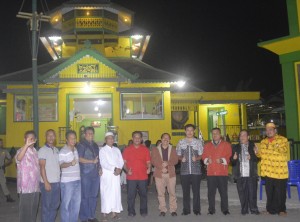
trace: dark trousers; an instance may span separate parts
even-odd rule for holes
[[[217,188],[220,195],[221,201],[221,211],[223,212],[228,211],[228,176],[207,176],[208,197],[209,204],[209,208],[208,210],[213,213],[215,213],[215,199]]]
[[[94,177],[81,177],[81,202],[80,206],[79,217],[81,221],[86,221],[86,220],[95,218],[95,214],[97,203],[99,191],[100,184],[100,180],[98,176]]]
[[[267,200],[266,209],[269,213],[273,214],[277,214],[281,212],[286,212],[286,189],[287,179],[277,179],[266,177],[265,179],[266,183],[265,185]]]
[[[140,214],[146,214],[148,213],[147,202],[147,189],[148,181],[147,179],[145,180],[127,180],[127,198],[128,210],[128,214],[132,214],[134,215],[136,214],[135,209],[135,200],[137,191],[140,197]]]
[[[241,213],[244,214],[249,213],[249,208],[251,213],[253,213],[258,211],[257,202],[257,178],[253,177],[241,177],[237,179],[237,189],[241,205]]]
[[[19,222],[36,222],[36,221],[38,210],[39,201],[40,197],[40,193],[39,192],[35,192],[33,193],[20,193],[19,196]]]
[[[41,221],[44,222],[54,222],[57,215],[57,213],[60,203],[60,184],[59,182],[57,183],[50,183],[51,186],[51,190],[46,192],[44,183],[40,183],[42,208]]]
[[[191,212],[190,201],[190,186],[192,186],[193,198],[193,211],[196,212],[201,212],[200,201],[200,191],[201,175],[196,175],[191,174],[187,175],[181,175],[181,182],[183,194],[183,213],[189,213]]]

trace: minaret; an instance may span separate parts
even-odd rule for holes
[[[133,26],[134,12],[127,9],[108,0],[72,0],[65,3],[59,7],[49,12],[48,15],[51,16],[51,26],[60,34],[53,36],[45,36],[40,39],[48,50],[53,59],[57,59],[61,57],[70,57],[83,48],[85,40],[89,40],[93,48],[108,57],[141,57],[141,52],[144,53],[150,36],[142,35],[135,35],[134,40],[132,37],[134,33],[131,32]]]

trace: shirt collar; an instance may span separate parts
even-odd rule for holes
[[[214,140],[212,140],[212,144],[215,146],[219,145],[221,142],[221,140],[219,140],[216,144]]]
[[[52,149],[55,147],[53,146],[54,147],[49,146],[46,142],[45,146]]]

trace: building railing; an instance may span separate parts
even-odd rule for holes
[[[290,144],[290,160],[299,160],[300,158],[300,141],[295,141],[292,139],[288,139],[288,140]]]
[[[242,129],[242,125],[219,125],[218,127],[221,129],[222,135],[226,141],[230,142],[234,142],[238,141],[238,137],[239,133]]]

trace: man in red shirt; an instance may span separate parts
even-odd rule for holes
[[[213,215],[215,212],[215,200],[216,190],[218,189],[221,199],[221,209],[224,215],[230,214],[228,208],[228,165],[230,161],[230,158],[232,154],[231,144],[221,139],[221,132],[220,128],[212,128],[212,134],[213,140],[205,144],[203,153],[202,158],[204,162],[207,166],[207,176],[208,198],[209,205],[208,214]]]
[[[147,195],[148,175],[150,172],[151,167],[150,156],[150,152],[148,148],[142,144],[142,133],[139,131],[133,131],[132,136],[133,143],[125,149],[123,153],[124,164],[124,168],[127,174],[127,193],[128,215],[132,217],[136,216],[135,209],[135,200],[137,189],[140,197],[140,212],[141,216],[145,217],[148,213],[147,204]]]

